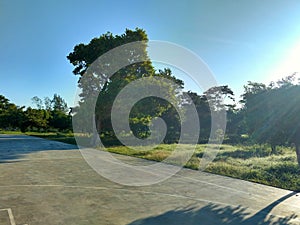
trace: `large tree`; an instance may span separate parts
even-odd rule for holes
[[[88,121],[96,120],[96,127],[98,131],[103,134],[108,134],[114,136],[111,120],[111,112],[114,101],[116,97],[125,86],[134,81],[140,78],[149,77],[162,77],[171,80],[178,85],[172,89],[183,88],[183,82],[175,78],[168,69],[157,71],[156,72],[147,54],[147,44],[148,38],[145,31],[138,28],[134,30],[126,29],[125,33],[121,35],[114,35],[109,32],[91,40],[88,44],[80,44],[75,46],[73,51],[67,57],[74,66],[73,74],[79,75],[78,85],[81,90],[79,106],[77,109],[76,117],[83,117],[80,119],[76,119],[77,122],[86,121],[85,124],[90,124],[90,130],[85,130],[85,132],[91,132],[93,127]],[[142,138],[149,136],[149,124],[152,118],[159,116],[166,115],[170,107],[170,103],[154,97],[149,97],[138,102],[132,109],[129,118],[131,127],[136,136]],[[112,60],[121,60],[123,64],[131,64],[120,69],[111,76],[106,72],[115,67],[116,62],[109,61],[100,65],[95,63],[98,58],[109,51],[119,46],[138,41],[142,41],[134,49],[128,48],[124,48],[117,59]],[[92,98],[97,98],[95,108],[88,110],[93,101]],[[163,88],[167,86],[154,80],[152,81]],[[95,112],[95,118],[89,113],[83,112],[92,110]]]
[[[300,99],[300,86],[293,83],[293,75],[281,80],[276,83],[272,83],[268,86],[258,83],[249,82],[245,88],[245,92],[243,96],[244,107],[248,131],[252,140],[259,143],[268,143],[272,146],[272,151],[276,153],[276,145],[290,145],[294,144],[296,147],[296,152],[298,164],[300,165],[300,105],[299,107]]]

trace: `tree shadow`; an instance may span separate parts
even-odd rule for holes
[[[127,225],[159,225],[157,224],[183,225],[236,225],[240,224],[245,225],[290,225],[292,220],[298,218],[294,213],[289,216],[285,217],[278,217],[269,214],[274,207],[282,202],[288,198],[296,194],[296,191],[291,193],[275,201],[266,207],[255,214],[251,216],[247,209],[240,206],[236,207],[228,206],[225,207],[217,204],[209,204],[206,206],[201,208],[194,206],[187,207],[187,208],[172,210],[158,216],[137,220]]]
[[[15,162],[25,157],[24,155],[35,152],[55,150],[69,150],[73,149],[73,150],[78,148],[77,146],[59,142],[46,140],[46,139],[23,135],[0,135],[0,163],[8,163]]]

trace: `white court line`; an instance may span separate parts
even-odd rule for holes
[[[8,208],[4,209],[0,209],[0,211],[7,211],[9,217],[10,223],[12,225],[16,225],[13,215],[11,208]]]
[[[16,225],[15,221],[11,208],[7,208],[5,209],[0,209],[0,211],[7,211],[10,222],[11,225]],[[22,224],[25,225],[29,225],[27,224]]]

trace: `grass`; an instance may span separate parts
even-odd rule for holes
[[[222,146],[217,156],[212,163],[209,164],[205,171],[212,173],[236,178],[281,188],[296,191],[300,191],[300,170],[297,163],[294,149],[286,147],[278,147],[276,154],[271,154],[271,147],[264,145],[242,146],[222,145]],[[169,156],[177,145],[173,144],[169,145],[162,144],[152,150],[144,151],[146,150],[132,149],[124,146],[118,147],[111,147],[106,149],[110,152],[132,156],[155,161],[161,161],[165,159]],[[207,145],[203,144],[197,146],[193,155],[184,167],[194,169],[198,169],[201,158]],[[188,145],[182,145],[181,148],[186,148],[191,147]]]
[[[73,134],[71,133],[53,132],[27,132],[23,133],[19,131],[1,131],[0,129],[0,134],[7,134],[16,135],[23,134],[27,135],[32,136],[43,138],[51,140],[58,141],[70,144],[72,144],[76,145],[76,141]]]
[[[213,162],[209,164],[205,171],[208,172],[232,177],[277,187],[295,191],[300,191],[300,169],[297,164],[295,150],[287,147],[278,147],[276,153],[277,154],[271,154],[271,148],[266,145],[254,145],[250,146],[232,145],[222,145],[222,146]],[[148,150],[143,147],[130,148],[125,146],[107,147],[106,150],[110,152],[146,159],[156,161],[162,161],[172,154],[172,153],[177,146],[180,149],[185,150],[193,146],[188,145],[166,144],[162,144],[152,149]],[[73,134],[71,133],[66,134],[57,132],[50,133],[28,132],[25,134],[67,143],[72,144],[77,144]],[[199,168],[199,163],[206,147],[209,147],[205,144],[201,144],[196,146],[195,152],[185,166],[186,168],[197,169]],[[2,132],[0,133],[16,134],[20,134],[20,132]]]

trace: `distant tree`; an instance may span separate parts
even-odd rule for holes
[[[46,110],[51,111],[52,109],[52,101],[49,97],[45,97],[44,100],[44,106]]]
[[[20,128],[21,125],[23,120],[24,114],[24,107],[20,107],[12,103],[10,103],[9,99],[8,99],[2,95],[0,95],[0,128],[5,129],[16,129]]]
[[[71,130],[72,126],[71,116],[62,111],[51,111],[51,117],[49,119],[49,125],[50,127],[55,128],[61,131],[67,130]]]
[[[71,116],[66,113],[68,110],[67,104],[63,98],[56,94],[54,94],[52,101],[50,98],[46,97],[43,102],[40,98],[36,96],[31,99],[36,108],[27,107],[26,111],[24,106],[20,107],[10,102],[7,98],[0,94],[0,129],[17,130],[19,129],[23,132],[33,130],[46,131],[50,129],[67,130],[72,129]]]
[[[45,100],[44,100],[46,108],[50,109],[50,113],[49,124],[50,127],[58,129],[62,131],[65,130],[70,130],[71,128],[71,117],[68,113],[69,108],[68,107],[66,102],[60,95],[56,94],[55,93],[51,101],[49,98],[45,98]]]
[[[186,100],[184,104],[194,104],[196,108],[199,117],[200,125],[200,131],[199,142],[202,143],[206,143],[208,140],[210,135],[211,129],[211,110],[207,99],[205,95],[198,95],[198,94],[194,92],[188,91],[187,94],[190,98],[190,100]]]
[[[212,87],[206,91],[204,93],[213,111],[227,110],[229,108],[233,108],[234,106],[234,104],[227,104],[225,103],[226,99],[227,98],[234,102],[234,94],[232,90],[227,86],[229,85],[226,85],[222,86],[218,86]]]
[[[233,91],[227,86],[229,85],[225,85],[221,86],[217,86],[209,88],[208,90],[204,92],[204,95],[207,100],[208,103],[211,111],[211,115],[214,120],[214,124],[211,124],[216,127],[214,127],[211,134],[213,139],[217,140],[221,140],[220,137],[224,136],[220,134],[225,134],[226,130],[224,129],[226,128],[221,126],[222,122],[220,121],[223,121],[227,119],[224,115],[226,115],[228,111],[229,112],[230,112],[234,111],[235,105],[235,100]]]
[[[21,130],[24,132],[28,130],[32,130],[36,129],[39,131],[48,129],[48,121],[50,117],[50,113],[46,110],[42,109],[34,109],[30,107],[28,107],[25,112],[24,115],[23,124],[22,122]]]
[[[9,103],[9,98],[8,100],[5,96],[1,95],[0,96],[0,105],[1,109],[4,109]]]
[[[187,93],[191,100],[185,102],[185,104],[194,104],[198,113],[200,124],[200,130],[199,143],[207,143],[211,135],[212,130],[216,131],[215,132],[211,138],[216,139],[216,140],[225,134],[225,130],[221,127],[212,129],[212,113],[214,113],[214,116],[218,116],[222,114],[222,112],[226,111],[231,110],[234,106],[230,104],[225,104],[227,98],[234,102],[234,95],[232,90],[227,86],[220,86],[212,87],[203,93],[202,95],[189,91]]]
[[[33,104],[35,105],[37,109],[43,109],[44,108],[43,103],[43,102],[39,97],[35,96],[31,99]]]
[[[295,145],[296,149],[297,160],[300,167],[300,85],[298,84],[299,85],[294,85],[287,88],[286,92],[282,94],[282,99],[285,103],[284,107],[281,108],[282,111],[282,108],[287,109],[283,112],[279,112],[282,117],[281,124],[279,125],[283,128],[281,128],[284,132],[287,143],[292,143]]]
[[[245,119],[245,110],[242,108],[236,108],[238,109],[232,108],[234,109],[230,108],[227,111],[227,116],[226,135],[226,140],[230,143],[236,144],[244,142],[247,140],[244,136],[248,132]]]
[[[261,143],[269,143],[272,148],[272,152],[275,153],[277,145],[288,145],[295,144],[298,163],[300,166],[300,103],[300,86],[297,84],[293,84],[293,77],[288,77],[268,86],[261,84],[249,82],[245,88],[244,99],[243,98],[245,114],[248,130],[250,137],[254,142]]]
[[[56,94],[54,94],[52,101],[51,99],[52,110],[54,111],[58,111],[62,112],[67,113],[69,109],[66,102],[60,95]],[[46,102],[48,106],[49,104],[48,99],[46,99]]]
[[[26,111],[22,127],[22,131],[35,129],[41,130],[41,129],[45,130],[54,129],[63,130],[67,130],[71,129],[71,116],[67,114],[68,108],[66,101],[58,94],[54,94],[52,99],[45,96],[44,101],[36,96],[32,98],[33,103],[36,107],[35,109],[29,108]]]
[[[247,132],[249,135],[251,140],[257,143],[269,143],[269,138],[270,133],[266,132],[262,127],[267,123],[268,117],[268,113],[266,113],[268,108],[267,104],[268,100],[266,99],[269,88],[265,84],[253,82],[249,81],[247,85],[244,86],[244,93],[242,96],[242,101],[246,125],[247,127]],[[272,145],[273,151],[275,146]],[[261,127],[263,129],[258,129]]]

